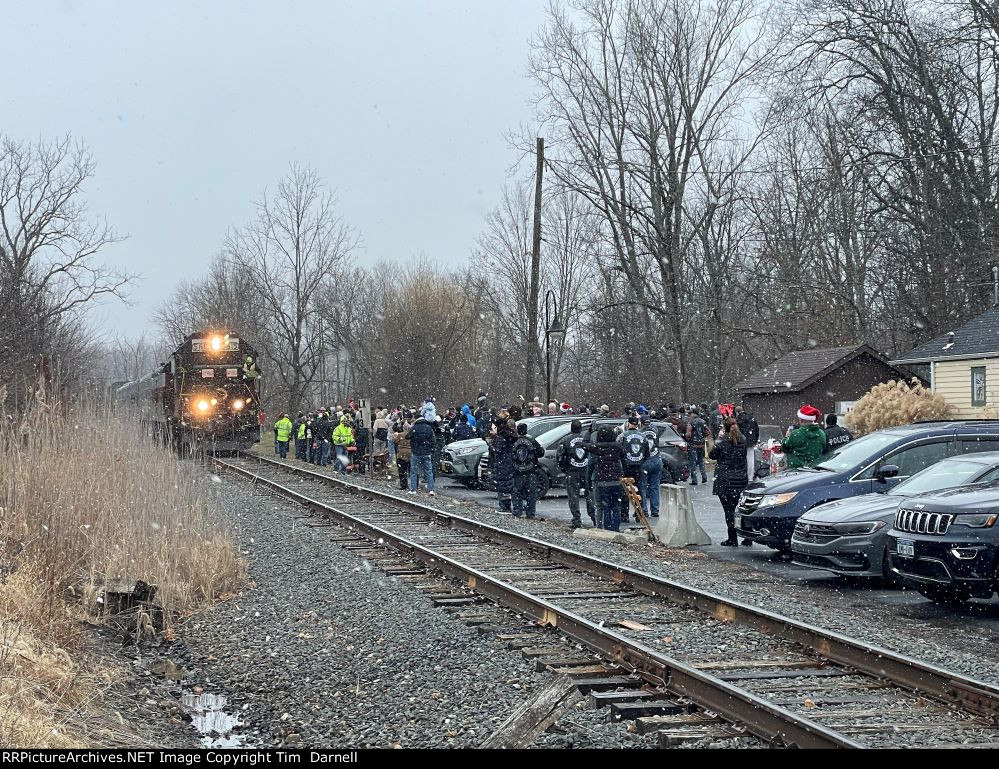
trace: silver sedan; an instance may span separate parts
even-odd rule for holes
[[[818,506],[808,511],[797,521],[791,541],[792,559],[795,564],[829,571],[844,576],[882,577],[890,580],[887,551],[887,536],[899,504],[910,497],[954,487],[999,480],[999,452],[983,452],[957,456],[945,459],[915,474],[886,493],[868,494],[844,499]]]

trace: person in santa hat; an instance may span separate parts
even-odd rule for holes
[[[826,444],[826,434],[818,424],[821,414],[815,407],[806,404],[800,408],[797,415],[799,424],[781,444],[781,449],[787,457],[789,468],[794,469],[812,465],[821,458]]]

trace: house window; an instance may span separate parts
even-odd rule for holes
[[[987,404],[986,387],[986,367],[971,367],[971,405],[974,407],[985,407]]]

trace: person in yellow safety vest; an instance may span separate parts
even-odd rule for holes
[[[354,435],[350,425],[350,419],[346,416],[342,416],[339,423],[332,433],[332,441],[336,450],[335,468],[345,472],[350,463],[347,454],[347,446],[354,444]]]
[[[278,444],[280,458],[284,460],[287,456],[289,446],[289,442],[292,432],[293,426],[291,421],[283,412],[274,424],[274,428]]]

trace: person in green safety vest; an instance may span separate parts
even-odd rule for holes
[[[281,459],[286,459],[289,446],[289,441],[292,435],[293,425],[291,421],[286,414],[281,413],[278,420],[274,424],[275,435],[278,443],[279,455]]]

